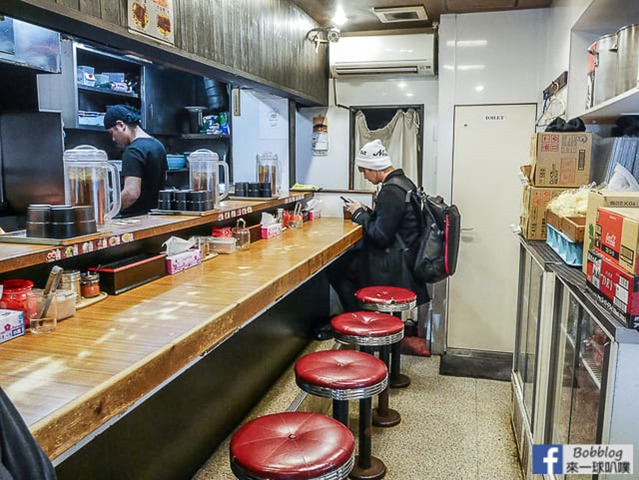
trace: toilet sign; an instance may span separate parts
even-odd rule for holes
[[[506,120],[505,115],[503,114],[484,114],[483,117],[483,121],[490,122],[502,122]]]

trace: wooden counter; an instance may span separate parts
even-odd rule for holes
[[[301,230],[288,230],[278,237],[257,242],[247,251],[239,251],[231,255],[220,255],[199,266],[155,281],[81,310],[74,317],[61,321],[55,333],[42,335],[28,334],[0,345],[0,383],[17,407],[46,453],[54,459],[109,420],[121,414],[205,353],[233,334],[260,312],[296,287],[361,238],[361,227],[342,220],[324,218],[306,223]]]
[[[116,220],[113,221],[113,228],[111,232],[99,233],[84,238],[98,239],[103,237],[107,242],[108,248],[119,245],[122,238],[128,242],[136,241],[180,230],[228,220],[245,215],[274,209],[283,205],[312,197],[312,193],[304,192],[290,192],[283,195],[279,198],[264,200],[259,199],[251,200],[228,200],[222,201],[220,210],[204,215],[158,215],[152,214]],[[56,261],[56,256],[51,253],[57,253],[57,260],[69,258],[65,256],[68,246],[75,242],[71,239],[65,242],[65,246],[26,244],[4,243],[0,242],[0,273],[6,272],[35,265]],[[75,256],[82,254],[82,241],[77,241],[77,252],[69,254]],[[112,242],[111,237],[116,241]]]

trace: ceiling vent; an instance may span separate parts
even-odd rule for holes
[[[407,22],[414,21],[421,21],[428,20],[428,16],[424,7],[420,5],[415,6],[398,7],[378,8],[373,8],[373,12],[379,19],[383,23]]]

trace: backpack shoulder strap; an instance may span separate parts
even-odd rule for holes
[[[394,185],[398,187],[405,192],[405,202],[410,203],[411,192],[414,190],[407,185],[406,186],[406,182],[401,181],[398,177],[392,177],[383,184],[390,185]]]

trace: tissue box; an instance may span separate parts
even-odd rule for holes
[[[202,263],[202,254],[200,249],[191,249],[183,252],[166,256],[166,270],[168,274],[174,274]]]
[[[266,226],[262,226],[261,231],[261,238],[266,239],[274,237],[282,233],[282,223],[274,223]]]
[[[4,309],[0,309],[0,343],[7,341],[11,339],[25,334],[24,315],[22,311]]]

